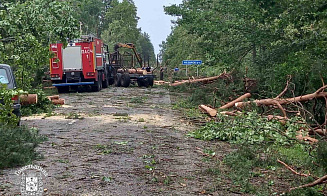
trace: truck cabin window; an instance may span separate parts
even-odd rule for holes
[[[4,84],[8,84],[9,82],[6,70],[4,69],[0,69],[0,83]]]

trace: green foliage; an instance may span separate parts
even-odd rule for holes
[[[298,171],[301,173],[308,173],[308,169],[312,175],[318,169],[312,166],[312,163],[315,159],[309,155],[309,151],[305,145],[296,144],[289,146],[280,146],[276,145],[273,149],[263,149],[262,146],[255,145],[247,146],[239,146],[239,149],[229,154],[224,158],[223,163],[229,168],[226,172],[227,177],[232,180],[233,184],[231,189],[235,189],[237,191],[259,195],[272,195],[278,193],[275,191],[281,188],[278,192],[283,192],[285,191],[284,187],[278,187],[279,181],[284,179],[289,181],[289,173],[284,173],[281,171],[285,168],[275,160],[280,159],[292,166],[295,165],[299,167]],[[321,187],[316,187],[296,190],[286,194],[289,195],[324,195],[320,192]],[[293,183],[291,182],[290,186],[298,186],[307,183],[314,181],[312,178],[296,178]],[[255,186],[255,183],[260,183],[262,183],[260,187]],[[278,175],[278,179],[274,178]]]
[[[104,22],[105,24],[101,33],[101,36],[108,45],[113,48],[116,43],[135,43],[137,50],[141,55],[141,56],[146,63],[149,57],[151,67],[155,65],[155,58],[154,49],[149,36],[146,32],[142,33],[141,30],[137,26],[139,18],[137,15],[137,9],[133,1],[127,0],[120,1],[116,0],[112,0],[106,8],[105,11]],[[132,52],[126,49],[120,49],[123,51]]]
[[[17,126],[19,119],[14,113],[13,115],[13,103],[12,98],[19,95],[24,93],[23,91],[19,90],[6,89],[6,85],[4,85],[0,84],[0,124],[3,126],[9,127],[13,127]]]
[[[293,0],[279,1],[252,0],[248,1],[238,0],[233,1],[217,0],[188,0],[179,5],[174,5],[164,8],[168,15],[179,16],[176,22],[176,26],[171,34],[162,46],[163,59],[164,63],[171,67],[178,65],[184,59],[192,59],[201,58],[204,62],[204,66],[208,68],[212,66],[215,69],[220,71],[225,69],[248,70],[247,76],[258,79],[259,90],[278,93],[283,89],[287,75],[293,75],[293,82],[297,88],[294,93],[298,95],[311,92],[321,86],[320,75],[324,77],[327,73],[325,66],[327,60],[326,56],[327,24],[327,12],[325,0],[312,1],[308,0],[300,1]]]
[[[323,168],[324,172],[327,172],[327,159],[326,155],[327,151],[327,142],[325,141],[321,141],[318,143],[317,150],[317,161],[319,165]]]
[[[0,62],[11,65],[15,73],[16,79],[19,87],[25,90],[31,89],[32,86],[37,86],[41,81],[40,75],[43,75],[48,65],[50,55],[49,50],[49,43],[58,41],[66,43],[68,38],[73,38],[78,36],[78,25],[77,21],[72,15],[73,11],[66,1],[46,0],[27,0],[25,1],[18,1],[5,3],[0,7]],[[40,79],[37,81],[34,79]]]
[[[29,164],[36,158],[40,155],[34,151],[35,147],[43,141],[45,141],[45,137],[39,136],[38,130],[34,129],[29,129],[25,127],[10,128],[2,126],[0,126],[0,150],[1,148],[0,155],[0,169],[17,166]]]
[[[288,121],[286,125],[282,125],[279,121],[268,121],[268,119],[262,117],[255,112],[247,112],[249,113],[234,117],[229,117],[223,116],[218,114],[217,118],[220,120],[214,121],[208,123],[203,127],[189,134],[191,136],[199,139],[210,140],[217,139],[225,141],[229,141],[230,143],[245,144],[279,144],[284,145],[289,144],[294,142],[289,138],[295,138],[296,133],[299,129],[300,125],[296,123],[298,119],[294,117],[292,120]]]

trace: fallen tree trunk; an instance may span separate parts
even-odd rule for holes
[[[291,103],[308,101],[314,99],[314,98],[318,98],[327,97],[327,92],[322,92],[323,89],[327,88],[327,85],[326,85],[322,87],[315,92],[314,93],[296,97],[292,98],[281,99],[279,98],[274,98],[258,100],[251,101],[245,102],[239,102],[235,103],[235,106],[239,108],[241,108],[250,105],[251,103],[255,103],[257,106],[266,105],[264,106],[273,105],[279,105],[277,104],[283,105]]]
[[[210,115],[208,116],[215,117],[217,114],[217,110],[214,109],[205,105],[199,105],[199,109],[204,112],[208,114]]]
[[[26,94],[24,95],[20,95],[20,102],[22,105],[37,104],[38,100],[37,94]]]
[[[234,103],[240,102],[247,98],[251,97],[251,94],[249,93],[247,93],[234,100],[220,107],[219,109],[227,109],[232,107],[236,104]]]
[[[217,76],[205,78],[197,79],[191,79],[187,80],[177,81],[169,85],[172,86],[177,86],[188,83],[206,82],[217,80],[217,79],[225,77],[229,75],[230,74],[224,73],[221,74]]]

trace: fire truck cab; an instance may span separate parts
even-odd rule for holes
[[[93,36],[83,36],[79,39],[74,40],[69,42],[67,46],[64,47],[62,43],[58,43],[50,44],[50,50],[53,54],[53,58],[50,59],[50,74],[52,85],[57,88],[59,93],[67,92],[71,88],[76,88],[82,85],[91,85],[93,91],[99,91],[103,88],[106,88],[113,83],[113,79],[111,76],[109,64],[109,55],[108,46],[104,44],[101,40]]]

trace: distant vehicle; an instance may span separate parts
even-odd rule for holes
[[[141,55],[137,53],[135,45],[132,43],[117,43],[114,47],[114,52],[110,54],[109,64],[111,68],[112,66],[115,86],[128,87],[132,83],[137,82],[138,86],[142,87],[142,86],[146,87],[153,86],[155,76],[151,70],[154,70],[150,66],[144,67],[142,64],[142,60]],[[126,52],[122,54],[119,52],[119,48],[124,48],[131,49],[134,54]],[[134,64],[135,63],[134,56],[139,64],[139,68],[136,68]]]
[[[17,87],[14,75],[12,70],[10,66],[5,64],[0,64],[0,83],[2,84],[6,84],[8,89],[16,89]],[[20,118],[21,116],[21,111],[20,113],[21,106],[19,98],[19,96],[17,95],[12,98],[13,102],[13,112],[16,116]],[[0,97],[0,99],[0,104],[2,101]],[[18,124],[20,124],[20,119],[19,122]]]
[[[57,87],[59,93],[69,92],[69,88],[72,88],[83,85],[91,85],[93,91],[99,91],[103,88],[106,88],[113,83],[113,77],[110,77],[108,46],[104,44],[101,40],[91,35],[86,35],[77,40],[71,41],[66,47],[61,43],[50,44],[50,50],[54,55],[54,57],[50,59],[50,75],[53,86]]]

